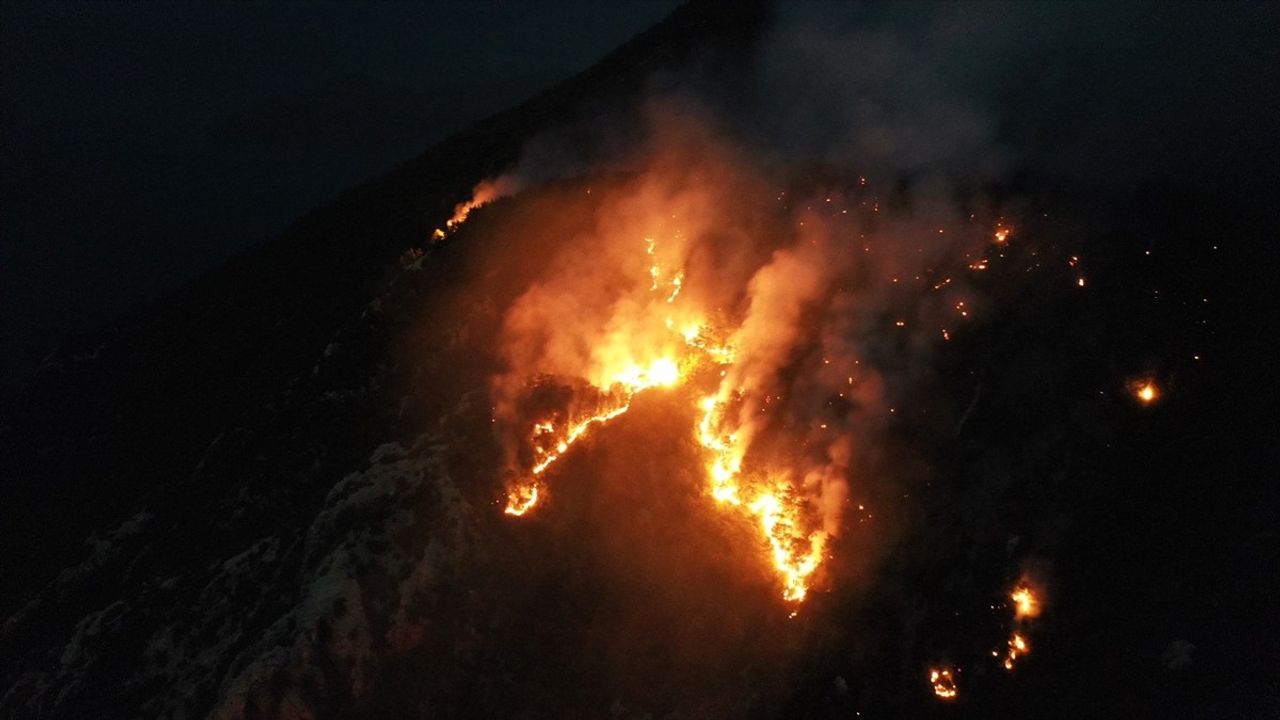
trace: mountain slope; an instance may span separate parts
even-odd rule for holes
[[[920,717],[1268,716],[1276,711],[1277,499],[1269,484],[1276,422],[1265,341],[1277,315],[1267,296],[1268,225],[1215,187],[1073,183],[1019,165],[992,176],[966,164],[991,158],[981,120],[868,28],[897,6],[858,6],[846,34],[803,34],[759,51],[772,14],[763,7],[692,3],[567,83],[462,133],[324,207],[150,311],[55,356],[3,416],[0,500],[8,511],[0,540],[0,715],[19,717]],[[627,305],[585,286],[637,291],[665,313],[678,293],[728,316],[774,290],[759,310],[761,337],[801,337],[758,363],[784,379],[759,401],[781,418],[761,432],[758,454],[839,461],[821,439],[829,421],[857,442],[845,465],[844,521],[803,604],[783,602],[758,527],[787,524],[766,513],[744,519],[707,500],[706,393],[736,366],[698,365],[705,378],[627,397],[626,409],[557,460],[549,502],[518,520],[502,513],[510,471],[497,381],[512,365],[508,332],[522,300],[558,299],[526,329],[532,350],[594,351],[602,335],[555,332]],[[781,66],[830,37],[869,48],[870,69],[818,65],[844,96],[801,107],[786,82],[755,65],[773,49]],[[508,171],[549,146],[557,152],[519,191],[479,208],[441,242],[431,235],[477,182]],[[689,106],[653,121],[678,125],[678,148],[646,165],[606,162],[645,128],[653,97],[683,97]],[[617,217],[690,215],[704,260],[673,276],[661,243]],[[1045,606],[1012,673],[1000,661],[1015,630],[1008,589],[1033,574]],[[529,405],[576,401],[584,378],[531,363],[521,380]],[[954,665],[959,697],[935,697],[928,670]],[[927,91],[896,109],[874,103],[914,80]],[[704,350],[713,337],[683,335],[668,315],[662,338]],[[1159,402],[1145,403],[1126,384],[1140,377],[1159,381]],[[863,155],[893,160],[896,147],[912,164],[863,172]],[[707,132],[693,120],[704,100],[725,116]],[[921,5],[907,9],[910,38],[931,26]],[[844,102],[871,131],[846,136]],[[953,186],[927,174],[936,160],[961,176]],[[652,191],[652,175],[700,198]]]
[[[232,708],[254,675],[234,662],[271,665],[276,642],[287,646],[335,611],[328,605],[296,620],[296,604],[316,585],[320,604],[338,600],[319,568],[371,550],[347,547],[389,533],[390,517],[371,519],[370,529],[332,528],[332,516],[398,484],[418,488],[458,526],[444,535],[464,532],[463,507],[434,458],[440,441],[423,430],[461,400],[449,389],[406,410],[404,377],[423,368],[405,369],[398,353],[423,307],[406,287],[401,255],[427,244],[431,232],[476,182],[514,164],[524,143],[553,125],[569,124],[586,103],[625,108],[655,74],[697,58],[721,61],[745,50],[765,18],[762,6],[728,10],[699,3],[683,8],[576,77],[521,105],[447,139],[414,160],[309,214],[280,236],[240,255],[189,288],[99,335],[67,348],[46,361],[35,379],[4,411],[0,432],[4,465],[0,501],[8,510],[0,545],[0,605],[7,616],[1,660],[6,713],[70,718],[111,708],[113,714],[201,715],[216,704]],[[394,582],[439,583],[403,578],[406,568],[429,562],[419,537],[399,561]],[[447,286],[450,269],[435,253],[410,272]],[[407,436],[408,451],[386,443]],[[448,556],[457,548],[442,545],[431,552]],[[150,669],[129,678],[130,667]]]

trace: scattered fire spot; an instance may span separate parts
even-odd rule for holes
[[[1130,391],[1134,398],[1142,405],[1147,406],[1154,404],[1161,398],[1162,392],[1155,380],[1150,378],[1143,378],[1130,381],[1129,386]]]
[[[931,668],[929,671],[929,682],[936,697],[942,700],[947,701],[955,699],[958,693],[953,671],[949,668]]]

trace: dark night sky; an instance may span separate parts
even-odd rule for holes
[[[12,391],[63,337],[99,328],[114,316],[173,289],[351,185],[366,180],[479,117],[505,108],[588,65],[673,9],[675,1],[498,3],[469,1],[422,4],[3,4],[0,8],[0,56],[3,74],[2,237],[0,244],[0,391]]]

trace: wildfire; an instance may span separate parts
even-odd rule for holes
[[[1025,635],[1025,627],[1031,619],[1038,617],[1041,611],[1041,601],[1037,592],[1025,581],[1020,583],[1009,593],[1009,598],[1013,605],[1015,629],[1007,643],[1002,663],[1006,670],[1013,671],[1016,660],[1030,653],[1030,644]],[[999,657],[999,652],[993,651],[993,656]]]
[[[956,698],[958,693],[953,671],[948,668],[931,668],[929,671],[929,681],[936,697],[942,700],[952,700]]]
[[[1160,399],[1161,394],[1161,390],[1154,380],[1149,378],[1145,378],[1132,381],[1129,384],[1130,391],[1137,400],[1143,405],[1152,405]]]
[[[865,289],[833,226],[823,229],[818,213],[796,218],[799,238],[777,247],[756,268],[715,266],[723,247],[703,237],[751,238],[751,232],[724,232],[714,220],[721,194],[710,199],[702,188],[673,190],[662,183],[642,186],[616,217],[610,213],[582,251],[602,254],[583,264],[581,254],[554,269],[508,311],[506,351],[516,354],[498,402],[510,461],[521,480],[509,487],[505,513],[524,516],[549,496],[547,473],[580,440],[627,412],[638,393],[691,385],[677,398],[691,398],[694,438],[701,447],[707,493],[716,507],[749,528],[761,560],[773,571],[785,602],[801,602],[808,596],[839,529],[852,449],[847,425],[815,417],[791,426],[789,414],[803,412],[782,394],[810,382],[792,377],[808,359],[796,350],[817,336],[844,337],[844,313],[832,308],[850,306]],[[901,292],[936,292],[933,303],[964,320],[973,314],[968,300],[959,299],[957,267],[934,267],[922,258],[917,268],[874,257],[856,262],[890,271]],[[582,380],[559,406],[528,419],[522,380],[524,371]],[[853,375],[833,366],[812,383],[850,402],[865,391],[868,407],[879,400],[875,383],[855,387]],[[975,245],[991,246],[990,238],[966,234],[973,251],[959,254],[973,270],[986,270],[988,261]],[[487,199],[479,186],[473,199],[457,207],[451,228]],[[1002,221],[991,228],[996,246],[1010,242],[1014,229]],[[915,331],[919,314],[889,318],[902,333]],[[842,339],[839,361],[858,364]],[[796,444],[790,449],[781,441],[794,431]],[[721,270],[741,286],[720,283]],[[942,327],[942,341],[951,341],[952,330]],[[867,238],[862,246],[869,253],[874,242]]]
[[[1018,586],[1011,592],[1010,597],[1014,604],[1015,618],[1019,620],[1037,617],[1040,612],[1040,605],[1039,600],[1031,588],[1024,584]]]
[[[521,516],[528,512],[538,501],[539,487],[535,484],[513,488],[509,491],[507,507],[503,510],[507,514],[515,516]]]
[[[769,547],[772,562],[784,585],[783,598],[789,601],[802,601],[808,593],[810,577],[820,565],[828,538],[827,533],[819,529],[807,534],[801,530],[801,504],[794,499],[790,481],[782,477],[744,489],[739,481],[745,449],[737,432],[719,433],[715,430],[723,421],[723,403],[715,396],[707,396],[700,402],[703,412],[698,427],[698,440],[709,454],[707,469],[712,499],[721,507],[734,509],[756,522]]]
[[[651,387],[672,387],[681,380],[679,368],[673,358],[659,357],[646,366],[631,363],[618,372],[607,390],[611,395],[620,395],[621,399],[616,404],[569,424],[562,430],[551,421],[536,421],[531,432],[535,461],[529,470],[530,477],[509,489],[505,513],[514,516],[524,516],[537,502],[540,496],[538,477],[542,474],[595,426],[603,425],[627,412],[635,394]]]
[[[596,351],[606,359],[597,380],[589,380],[607,400],[591,414],[568,421],[551,418],[534,421],[529,438],[534,458],[522,481],[509,488],[505,512],[515,517],[528,513],[546,494],[542,475],[580,439],[628,411],[635,395],[653,388],[670,388],[683,384],[703,366],[731,367],[737,358],[733,347],[716,339],[720,334],[708,329],[704,320],[681,298],[684,270],[669,270],[660,258],[658,243],[648,236],[643,241],[648,261],[645,278],[650,296],[649,313],[661,311],[665,340],[643,342],[645,337],[611,335],[614,344]],[[742,464],[747,448],[743,434],[726,429],[725,409],[733,394],[722,388],[723,400],[718,393],[704,398],[694,412],[701,411],[695,436],[708,455],[709,494],[717,505],[733,511],[756,526],[765,552],[779,578],[784,600],[801,602],[809,592],[810,579],[824,558],[828,535],[824,530],[804,530],[805,500],[798,496],[788,473],[763,474],[754,472],[744,481]],[[655,351],[660,353],[645,360],[637,359]]]
[[[495,179],[482,181],[474,187],[471,198],[456,205],[452,216],[447,220],[443,229],[439,228],[435,229],[432,235],[434,240],[441,240],[465,222],[472,211],[501,197],[509,195],[517,189],[517,182],[515,178],[509,175],[504,175]]]
[[[1011,671],[1017,658],[1026,654],[1029,650],[1029,645],[1021,634],[1015,632],[1008,642],[1008,649],[1003,664],[1004,668]]]

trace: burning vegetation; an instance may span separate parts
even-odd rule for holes
[[[913,385],[946,345],[964,337],[990,313],[994,282],[1056,266],[1066,271],[1065,285],[1084,288],[1080,256],[1063,254],[1054,263],[1033,246],[1035,224],[1006,217],[998,203],[942,197],[928,186],[885,189],[865,176],[824,178],[766,175],[700,118],[660,116],[644,163],[631,173],[578,186],[591,215],[581,232],[558,239],[501,309],[495,346],[500,368],[489,377],[491,425],[502,454],[502,514],[515,522],[555,515],[561,476],[571,472],[580,449],[608,442],[635,407],[662,408],[673,427],[688,427],[679,451],[667,459],[667,471],[688,480],[707,512],[733,528],[731,561],[766,579],[781,617],[795,618],[808,599],[840,583],[841,554],[880,552],[847,539],[851,527],[890,520],[894,511],[868,508],[885,467],[880,458],[892,432],[910,419]],[[1032,622],[1042,613],[1043,593],[1025,578],[1007,592],[1013,620],[1005,641],[990,654],[1009,672],[1032,651]],[[478,184],[473,198],[459,204],[443,235],[452,236],[473,210],[529,184],[513,175]],[[960,663],[928,669],[933,697],[944,702],[957,699]],[[1161,396],[1153,378],[1128,383],[1135,400],[1149,406]],[[973,402],[956,425],[963,428]]]
[[[1162,393],[1160,388],[1154,379],[1147,377],[1143,377],[1129,381],[1128,386],[1131,394],[1138,403],[1145,406],[1149,406],[1156,403],[1161,399]]]
[[[869,471],[878,439],[897,412],[881,363],[887,346],[915,356],[962,333],[981,304],[971,278],[1005,257],[1015,239],[1012,224],[993,212],[923,196],[911,210],[887,209],[885,195],[864,176],[776,189],[702,120],[661,115],[656,118],[651,158],[599,212],[592,231],[564,241],[547,267],[506,309],[498,344],[505,369],[490,380],[494,427],[505,454],[505,515],[526,518],[554,502],[557,469],[579,444],[605,432],[644,393],[664,393],[684,407],[701,467],[701,492],[715,509],[754,530],[755,546],[740,549],[770,571],[783,602],[800,603],[823,582],[822,569],[843,529],[858,470]],[[455,230],[474,209],[525,184],[510,175],[480,183],[445,226]]]
[[[951,668],[930,668],[929,673],[929,682],[936,697],[941,700],[948,701],[954,700],[958,694],[954,673]]]
[[[1007,643],[1007,648],[1003,654],[1002,664],[1005,670],[1012,671],[1018,659],[1029,654],[1030,644],[1026,637],[1028,624],[1040,615],[1041,609],[1040,593],[1032,588],[1025,578],[1008,595],[1013,607],[1013,619],[1014,629]],[[993,655],[1000,657],[998,652],[993,651]]]

